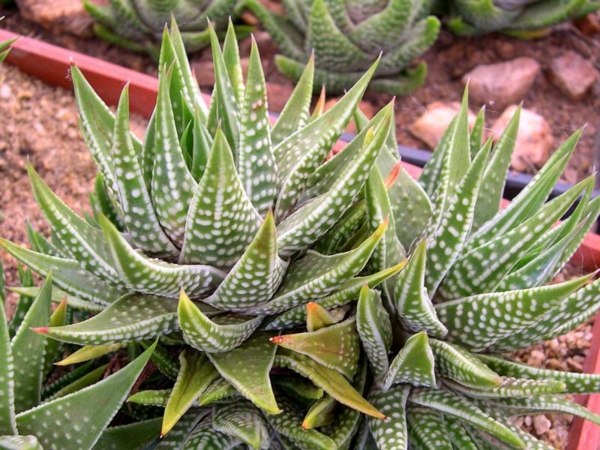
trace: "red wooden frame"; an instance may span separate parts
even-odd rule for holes
[[[31,38],[25,37],[0,29],[0,41],[17,38],[5,62],[15,65],[21,70],[52,85],[70,88],[69,66],[75,64],[80,68],[90,83],[107,104],[116,106],[122,87],[129,82],[131,110],[145,117],[149,117],[153,111],[157,93],[158,83],[156,78],[89,56]],[[600,443],[600,426],[576,418],[570,430],[569,450],[597,450]],[[600,268],[600,236],[589,232],[573,258],[587,270],[595,270]],[[600,313],[593,328],[592,344],[583,369],[589,373],[600,373]],[[578,400],[594,412],[600,413],[600,393],[588,396],[580,396]],[[420,168],[405,163],[406,170],[416,178],[420,172]]]

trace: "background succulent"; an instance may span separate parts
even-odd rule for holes
[[[449,28],[458,34],[478,34],[498,31],[520,35],[546,28],[590,13],[600,8],[600,2],[593,0],[563,0],[559,1],[549,0],[454,0],[448,3],[454,17],[448,23]]]
[[[29,450],[46,449],[79,449],[90,448],[98,442],[97,448],[109,448],[104,445],[119,434],[118,429],[107,428],[150,358],[154,345],[121,370],[105,378],[105,373],[112,371],[107,364],[89,363],[71,371],[53,364],[59,361],[66,349],[60,343],[46,339],[32,330],[39,327],[60,326],[71,322],[75,312],[63,299],[51,314],[51,302],[59,300],[53,293],[51,277],[47,280],[41,289],[25,286],[16,290],[23,293],[14,316],[10,323],[6,319],[4,309],[4,275],[0,266],[0,346],[0,448]],[[21,279],[27,285],[32,284],[31,271],[21,271]],[[36,291],[35,297],[29,296]]]
[[[91,0],[83,0],[86,10],[98,22],[95,26],[96,33],[106,41],[138,52],[146,52],[157,59],[159,51],[161,35],[166,24],[174,17],[180,25],[182,30],[182,36],[188,52],[194,52],[209,45],[208,20],[212,22],[217,30],[225,30],[228,20],[234,17],[234,12],[237,0],[169,0],[165,1],[149,0],[111,0],[105,5],[98,4]],[[238,33],[247,33],[246,27],[240,27]]]
[[[437,18],[427,15],[432,2],[428,0],[399,0],[364,2],[355,1],[343,2],[331,0],[291,0],[284,3],[288,15],[282,16],[271,13],[257,0],[246,0],[241,3],[240,8],[247,8],[254,13],[277,44],[282,54],[276,57],[276,63],[279,70],[292,79],[298,80],[312,52],[315,57],[315,91],[324,86],[329,93],[340,93],[352,86],[378,57],[383,52],[377,71],[370,85],[370,89],[401,95],[408,93],[423,83],[426,75],[426,66],[423,62],[412,69],[408,69],[412,60],[427,50],[436,41],[440,26]]]
[[[59,341],[85,346],[67,361],[74,363],[159,339],[151,359],[158,372],[138,383],[129,403],[141,408],[140,416],[160,421],[163,438],[148,445],[162,448],[346,449],[515,448],[548,448],[510,423],[510,416],[550,411],[579,415],[600,424],[600,418],[559,394],[600,391],[600,377],[535,369],[496,355],[567,332],[598,310],[600,282],[587,275],[563,283],[546,285],[569,259],[598,215],[600,200],[591,198],[592,178],[583,181],[559,197],[546,202],[581,133],[568,138],[529,185],[504,211],[498,209],[518,127],[518,113],[492,151],[491,140],[482,144],[483,112],[469,133],[466,94],[461,109],[417,183],[402,168],[397,158],[392,103],[368,121],[356,108],[377,67],[373,66],[329,112],[309,114],[314,68],[312,58],[275,126],[270,126],[260,57],[254,44],[244,84],[234,31],[230,26],[222,50],[210,28],[216,84],[209,108],[205,105],[192,76],[178,30],[164,34],[157,105],[142,144],[129,130],[127,88],[114,116],[74,67],[72,73],[84,135],[100,171],[93,200],[94,216],[80,217],[51,192],[32,168],[30,174],[35,197],[52,228],[52,241],[31,230],[32,251],[4,240],[0,244],[12,255],[43,275],[53,272],[54,289],[74,307],[100,310],[94,317],[71,325],[36,328],[38,332]],[[359,133],[344,150],[328,160],[328,153],[353,116]],[[136,437],[142,446],[139,429],[158,432],[144,421],[118,428],[120,438]],[[557,226],[557,221],[581,197],[572,215]]]

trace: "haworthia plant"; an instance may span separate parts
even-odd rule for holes
[[[386,92],[396,95],[405,95],[422,84],[426,76],[427,68],[423,62],[411,69],[411,61],[426,51],[437,39],[440,26],[439,20],[433,16],[428,16],[430,0],[388,0],[367,2],[363,5],[356,1],[345,2],[329,0],[293,0],[284,2],[286,15],[273,14],[259,0],[242,0],[239,9],[247,9],[255,15],[277,44],[281,53],[276,58],[276,65],[283,74],[295,80],[300,80],[304,65],[312,54],[315,60],[315,73],[314,88],[316,93],[323,87],[330,93],[340,93],[352,86],[382,51],[381,63],[369,87],[374,90]]]
[[[86,10],[95,21],[94,29],[98,36],[108,42],[136,52],[144,52],[158,59],[160,48],[161,35],[164,28],[173,18],[182,24],[182,38],[189,52],[200,50],[210,44],[210,38],[208,28],[208,20],[212,21],[218,29],[222,31],[226,29],[228,20],[235,16],[235,7],[238,0],[205,0],[201,1],[179,0],[156,1],[134,0],[111,0],[103,4],[89,0],[82,0]],[[245,35],[248,31],[248,26],[239,26],[238,32]]]
[[[572,19],[584,16],[600,9],[600,3],[595,0],[565,0],[561,1],[547,0],[451,0],[448,4],[450,14],[448,22],[449,27],[453,32],[463,35],[481,34],[498,31],[519,36],[533,36],[541,30]]]
[[[26,287],[12,288],[24,298],[13,335],[4,321],[0,349],[15,362],[0,366],[0,380],[20,379],[0,385],[0,427],[8,438],[54,449],[53,434],[35,429],[49,411],[55,423],[66,423],[59,410],[63,403],[94,422],[89,435],[74,435],[76,448],[121,448],[128,437],[151,448],[256,449],[339,449],[476,448],[487,439],[510,448],[543,448],[543,443],[507,422],[510,416],[541,411],[572,413],[597,422],[599,417],[561,398],[562,394],[600,391],[599,377],[534,369],[496,355],[564,333],[588,318],[600,307],[600,282],[588,276],[548,285],[572,255],[599,213],[600,203],[591,196],[592,180],[584,180],[557,198],[546,202],[578,139],[577,133],[562,145],[524,191],[504,210],[498,208],[518,123],[517,115],[497,145],[481,142],[481,131],[468,132],[467,98],[418,182],[406,174],[398,161],[392,103],[368,121],[356,107],[384,59],[370,68],[328,112],[309,110],[315,67],[311,58],[275,127],[269,123],[264,74],[254,42],[245,80],[232,26],[221,49],[214,29],[209,27],[215,70],[215,87],[210,105],[205,105],[192,76],[179,29],[175,27],[163,35],[157,106],[143,143],[129,132],[127,89],[114,115],[75,67],[72,72],[84,135],[99,169],[92,217],[82,219],[50,191],[31,167],[29,171],[36,198],[53,231],[50,241],[30,228],[31,250],[2,239],[0,246],[36,272],[53,278],[41,289],[31,286],[30,272],[22,271]],[[59,362],[78,366],[41,387],[39,374],[48,371],[48,359],[38,352],[49,348],[55,355],[75,344],[83,346]],[[381,3],[347,2],[342,10],[329,0],[330,13],[376,14]],[[355,139],[335,157],[326,157],[352,117],[359,131]],[[152,367],[146,371],[116,421],[104,430],[152,350]],[[66,297],[68,322],[62,325],[60,309],[49,321],[49,305]],[[93,385],[98,375],[132,360],[117,373]],[[96,395],[104,395],[111,408],[92,408]],[[572,216],[558,223],[577,201]],[[47,346],[48,337],[64,346]]]

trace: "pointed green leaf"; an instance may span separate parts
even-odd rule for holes
[[[483,144],[484,133],[485,123],[485,114],[486,110],[485,105],[480,108],[477,114],[475,121],[470,131],[470,141],[471,159],[473,159],[477,153],[481,148]]]
[[[257,450],[270,448],[270,432],[267,423],[260,411],[248,401],[244,401],[228,404],[215,406],[213,413],[213,427],[218,431],[232,436],[247,444],[251,448]]]
[[[327,395],[322,398],[314,402],[306,414],[302,422],[302,428],[306,430],[323,427],[323,426],[331,424],[334,420],[334,411],[338,403],[333,398]]]
[[[105,217],[99,216],[99,223],[110,248],[111,253],[118,271],[128,287],[134,291],[151,295],[158,295],[173,298],[177,298],[181,289],[185,290],[194,298],[211,292],[224,277],[224,273],[214,267],[201,265],[181,265],[148,258],[134,249],[130,245],[114,226]]]
[[[192,432],[182,445],[182,450],[192,450],[196,449],[211,450],[230,450],[236,447],[240,442],[237,438],[220,432],[214,429],[208,424],[199,424]]]
[[[276,336],[270,341],[282,347],[307,356],[326,367],[337,371],[351,379],[356,372],[360,355],[360,342],[356,327],[356,321],[354,317],[343,322],[326,327],[316,331]]]
[[[14,406],[17,413],[27,410],[38,405],[41,399],[41,391],[46,345],[46,339],[30,329],[34,327],[46,327],[49,322],[51,301],[52,279],[48,276],[38,296],[33,302],[11,342],[11,350],[13,361],[12,369],[14,374]]]
[[[441,375],[451,379],[465,386],[476,389],[494,389],[501,385],[502,380],[500,376],[480,361],[477,357],[461,347],[456,345],[434,339],[430,339],[430,344],[435,356],[436,368]]]
[[[89,302],[68,294],[56,286],[53,286],[52,295],[52,303],[59,303],[65,298],[69,307],[80,310],[94,313],[102,311],[106,306]],[[23,296],[33,299],[39,294],[40,288],[31,286],[33,287],[10,287],[9,290]]]
[[[412,406],[407,407],[407,421],[411,445],[420,450],[430,449],[443,450],[452,450],[453,447],[451,442],[442,417],[439,413],[430,409]]]
[[[73,393],[90,386],[95,383],[102,379],[105,373],[108,366],[109,365],[105,364],[89,372],[55,392],[56,393],[43,400],[49,401],[66,396],[67,395]]]
[[[124,448],[141,448],[159,435],[161,420],[160,418],[155,418],[125,425],[116,426],[108,428],[104,431],[95,445],[93,450],[118,450]]]
[[[99,438],[104,430],[118,410],[137,378],[148,361],[153,350],[152,346],[127,366],[111,376],[94,385],[69,395],[43,404],[17,416],[17,426],[22,434],[35,434],[44,447],[52,448],[55,443],[60,442],[61,448],[65,450],[78,450],[84,448],[91,448]],[[79,431],[85,428],[85,434]]]
[[[432,387],[436,385],[436,379],[434,369],[434,356],[430,346],[428,337],[425,332],[420,332],[408,338],[404,346],[392,361],[382,384],[384,392],[389,390],[391,386],[400,383],[409,383],[416,386],[425,386]]]
[[[455,417],[491,435],[506,444],[514,448],[521,449],[525,449],[526,445],[517,434],[513,432],[505,426],[496,421],[474,405],[455,394],[446,391],[434,390],[416,389],[411,395],[408,402],[437,410],[447,415]]]
[[[308,378],[316,385],[320,387],[332,397],[342,404],[359,411],[367,415],[384,420],[385,416],[375,408],[366,400],[356,390],[339,372],[328,368],[318,363],[307,356],[295,352],[287,351],[282,351],[275,356],[275,366],[288,368]]]
[[[176,381],[165,408],[161,430],[161,436],[165,435],[169,432],[209,385],[219,377],[218,373],[212,364],[208,361],[204,355],[188,349],[182,352],[179,357],[180,365],[180,370]]]
[[[236,103],[242,103],[244,98],[244,89],[242,67],[240,61],[239,49],[234,26],[230,16],[225,37],[223,44],[223,57],[227,73],[231,83],[235,97]]]
[[[388,354],[390,350],[392,342],[392,327],[389,316],[382,303],[380,294],[376,291],[364,286],[361,290],[357,306],[356,315],[356,325],[360,340],[368,359],[374,375],[377,378],[382,376],[388,371],[389,367]]]
[[[408,330],[415,331],[425,330],[433,336],[444,336],[447,332],[447,328],[438,318],[430,298],[425,287],[425,277],[427,260],[426,253],[426,241],[422,240],[416,247],[409,259],[406,267],[399,274],[396,280],[393,298],[397,313],[400,320]]]
[[[212,383],[200,396],[197,403],[201,406],[205,406],[224,401],[227,401],[236,398],[241,398],[241,396],[233,385],[224,379],[220,378]]]
[[[4,306],[4,272],[2,270],[0,283],[0,346],[0,435],[12,435],[17,433],[15,418],[14,369],[13,356]],[[2,268],[0,263],[0,269]]]
[[[177,328],[176,302],[171,299],[133,294],[122,297],[103,311],[90,319],[67,326],[51,328],[40,327],[37,331],[60,341],[83,345],[104,345],[116,343],[133,342],[142,339],[154,338],[158,335],[172,331]]]
[[[44,376],[50,373],[54,362],[55,362],[61,351],[61,345],[56,340],[47,340],[44,358]],[[67,325],[67,302],[64,298],[55,309],[50,317],[49,324],[50,327],[55,327]]]
[[[316,331],[339,322],[344,318],[345,311],[338,309],[331,312],[324,308],[316,302],[308,302],[306,305],[306,327],[308,332]]]
[[[248,318],[229,316],[216,318],[217,321],[212,320],[203,313],[189,298],[182,289],[178,306],[178,314],[179,324],[186,342],[193,347],[201,351],[210,352],[227,352],[241,345],[260,325],[263,317]]]
[[[370,418],[368,419],[369,427],[379,450],[404,450],[408,448],[408,435],[405,409],[410,390],[409,386],[396,386],[385,392],[377,390],[370,392],[369,399],[387,418],[383,421]]]
[[[260,226],[260,218],[245,191],[241,181],[237,174],[232,153],[223,133],[219,128],[216,133],[214,142],[206,170],[196,189],[189,209],[185,233],[185,239],[180,257],[180,262],[199,262],[221,266],[231,266],[236,262],[250,243]]]
[[[269,376],[277,347],[269,343],[270,334],[258,333],[237,348],[225,353],[213,353],[208,355],[211,361],[224,379],[230,383],[245,397],[268,414],[278,414],[280,410],[274,397]]]
[[[278,256],[275,223],[273,214],[269,212],[253,240],[235,265],[230,271],[214,293],[204,301],[209,304],[222,309],[237,311],[242,311],[250,307],[256,307],[272,298],[286,273],[287,263]]]
[[[540,395],[561,393],[565,391],[565,387],[564,383],[553,380],[535,380],[511,378],[502,378],[501,384],[491,389],[472,389],[451,381],[445,381],[446,385],[456,392],[468,397],[489,399],[499,398],[522,397],[527,397]]]
[[[127,345],[124,343],[116,343],[118,344],[94,345],[87,345],[77,350],[65,358],[55,364],[59,366],[64,366],[89,361],[119,350]]]
[[[149,390],[139,391],[127,398],[127,402],[146,406],[153,406],[166,407],[170,397],[172,390],[170,389],[164,389],[160,390]],[[157,435],[159,435],[161,429],[163,418],[160,418],[159,426],[157,431]]]
[[[444,422],[450,438],[454,446],[459,449],[464,450],[480,450],[475,441],[474,441],[466,427],[462,425],[460,421],[454,418],[450,417],[444,417]]]

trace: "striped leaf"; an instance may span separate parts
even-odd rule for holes
[[[160,433],[161,437],[169,433],[179,420],[188,410],[208,386],[219,377],[218,373],[205,356],[186,348],[179,356],[180,368],[177,378],[166,404]]]
[[[163,389],[159,390],[147,390],[139,391],[127,398],[127,402],[146,406],[158,406],[163,408],[166,407],[168,401],[172,391],[171,389]],[[162,422],[164,419],[160,417],[160,421],[157,433],[157,435],[160,435],[160,430],[162,426]]]
[[[156,446],[156,450],[181,450],[194,429],[202,421],[207,421],[206,415],[211,411],[207,409],[192,409],[188,414],[184,415],[171,431],[169,434],[160,439],[160,440]]]
[[[451,441],[442,417],[439,413],[430,409],[412,406],[407,407],[407,421],[409,434],[411,445],[420,450],[430,449],[443,450],[452,450],[453,448]]]
[[[203,352],[227,352],[241,345],[258,327],[262,321],[262,317],[248,318],[232,316],[224,316],[212,320],[203,313],[189,298],[182,289],[180,296],[177,312],[180,327],[186,342],[193,347]]]
[[[410,389],[408,386],[396,386],[384,392],[376,390],[369,393],[369,399],[387,418],[383,421],[370,418],[368,420],[370,430],[376,442],[378,450],[402,450],[408,448],[408,434],[405,409]]]
[[[85,321],[66,326],[49,328],[45,327],[37,328],[36,331],[58,340],[81,345],[106,345],[116,343],[134,342],[143,339],[153,338],[161,334],[170,332],[177,328],[177,303],[171,299],[133,294],[124,296],[95,316]]]
[[[282,347],[307,356],[325,367],[335,370],[351,379],[357,371],[360,354],[360,345],[359,336],[356,329],[356,319],[353,317],[340,323],[329,326],[316,331],[277,336],[270,338],[271,342]]]
[[[451,441],[456,448],[463,450],[479,450],[479,448],[473,439],[468,429],[457,419],[450,417],[444,417],[444,422]]]
[[[270,334],[258,333],[235,349],[225,353],[214,353],[208,354],[209,358],[224,379],[234,386],[236,390],[257,406],[268,414],[279,414],[280,410],[274,396],[269,375],[274,359],[277,347],[269,343]]]
[[[390,321],[389,316],[382,303],[380,294],[376,291],[371,289],[367,286],[363,286],[361,290],[357,306],[356,315],[356,327],[360,337],[360,341],[368,359],[372,370],[375,377],[378,378],[386,374],[389,368],[388,354],[389,354],[392,342],[392,325]]]
[[[249,402],[243,401],[234,403],[222,405],[215,405],[213,412],[213,426],[215,430],[232,436],[243,442],[253,449],[257,450],[270,448],[270,431],[266,421],[260,411]]]
[[[501,339],[512,335],[536,323],[542,314],[552,310],[566,298],[589,280],[590,276],[584,276],[563,283],[516,291],[486,293],[439,304],[435,306],[438,316],[443,323],[447,324],[449,328],[448,339],[473,349],[485,349]],[[497,325],[502,322],[502,326]]]
[[[273,215],[270,211],[256,235],[241,257],[214,293],[203,301],[218,308],[235,311],[239,311],[262,304],[273,297],[285,274],[288,263],[283,260],[278,256],[275,223]]]
[[[12,354],[12,367],[8,369],[14,374],[13,382],[14,396],[14,406],[16,413],[20,413],[36,406],[40,403],[46,347],[46,339],[33,331],[32,328],[48,326],[49,322],[51,302],[52,278],[48,276],[38,296],[33,302],[11,342],[10,354]],[[10,377],[10,373],[6,374]]]
[[[197,449],[210,450],[231,450],[238,446],[240,442],[237,438],[220,432],[211,427],[208,423],[206,424],[203,423],[198,425],[186,439],[181,448],[183,450],[193,450]]]
[[[495,405],[513,415],[517,415],[549,413],[562,413],[581,417],[594,423],[600,426],[600,415],[594,413],[586,408],[571,400],[554,395],[540,395],[523,398],[495,399]]]
[[[409,338],[390,364],[390,367],[383,380],[382,385],[384,392],[388,390],[394,385],[401,383],[409,383],[415,386],[423,386],[432,387],[436,385],[436,378],[434,370],[434,356],[430,346],[428,337],[425,332],[419,332]]]
[[[280,351],[275,358],[274,366],[288,368],[311,380],[314,384],[320,387],[332,397],[339,402],[349,407],[359,411],[367,415],[380,419],[384,419],[386,417],[374,407],[366,400],[362,396],[339,372],[328,368],[318,363],[307,356],[295,352],[287,351]]]
[[[100,437],[102,433],[120,407],[137,378],[148,361],[154,348],[151,347],[124,368],[111,376],[89,387],[63,397],[45,403],[35,408],[17,415],[17,424],[20,434],[34,434],[45,448],[52,448],[56,443],[60,443],[62,450],[78,450],[84,448],[91,448]],[[80,432],[85,428],[85,433]]]
[[[474,355],[459,346],[438,340],[433,339],[429,342],[435,356],[436,368],[441,375],[455,381],[461,385],[475,389],[483,389],[488,390],[496,388],[500,386],[502,381],[501,377],[483,363]]]
[[[324,297],[343,287],[344,283],[348,282],[363,269],[371,256],[374,249],[381,239],[387,226],[387,222],[383,222],[376,231],[359,246],[349,252],[328,256],[322,255],[310,249],[305,256],[291,264],[281,285],[274,298],[263,306],[256,308],[253,313],[267,315],[279,313],[317,298]]]
[[[558,381],[552,380],[534,380],[511,378],[503,378],[501,385],[485,390],[467,388],[458,383],[447,381],[444,383],[454,391],[465,396],[475,398],[494,398],[527,397],[540,395],[561,393],[565,391],[565,384]]]
[[[206,170],[198,185],[191,202],[186,225],[185,239],[180,257],[180,262],[206,263],[218,266],[231,266],[236,262],[250,243],[260,226],[260,218],[245,191],[242,182],[237,174],[232,152],[222,131],[218,128]]]
[[[240,141],[238,149],[238,172],[246,193],[257,210],[261,215],[267,212],[272,206],[277,193],[277,169],[271,146],[271,129],[269,121],[265,80],[256,43],[253,39],[250,53],[246,92],[241,113],[240,128]]]
[[[51,299],[53,303],[59,303],[65,298],[69,307],[80,310],[94,313],[102,311],[106,306],[95,303],[92,303],[70,295],[59,288],[53,285],[52,295]],[[12,292],[31,299],[35,298],[39,294],[40,288],[31,286],[33,287],[11,287],[7,289]]]
[[[14,375],[15,371],[8,327],[4,306],[4,273],[0,264],[0,299],[0,396],[0,435],[13,435],[17,433],[15,414]]]
[[[99,223],[109,246],[114,262],[121,277],[129,288],[134,291],[151,295],[157,295],[172,298],[177,298],[181,289],[185,290],[194,298],[199,297],[212,292],[225,276],[223,272],[211,266],[197,265],[181,265],[148,258],[134,249],[111,223],[105,217],[99,216]]]
[[[489,434],[511,447],[519,449],[525,449],[526,445],[517,434],[513,432],[505,426],[496,421],[474,405],[457,395],[446,391],[418,389],[414,391],[409,398],[409,402],[439,411],[446,415],[455,417]]]
[[[422,240],[415,248],[408,261],[406,268],[400,272],[396,281],[393,298],[398,317],[407,329],[414,331],[424,330],[433,336],[444,336],[447,332],[447,328],[438,318],[430,298],[425,287],[425,279],[427,259],[426,254],[426,241]]]

